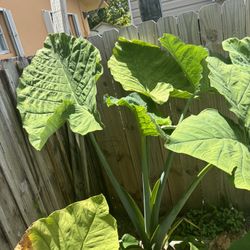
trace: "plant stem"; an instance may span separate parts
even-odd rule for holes
[[[177,203],[168,215],[157,228],[152,238],[152,242],[157,244],[156,245],[155,250],[162,249],[164,243],[167,236],[167,234],[176,218],[184,206],[191,195],[203,178],[213,166],[210,163],[203,168],[195,178],[192,183],[189,187],[188,189],[182,197]]]
[[[153,207],[151,225],[152,225],[152,229],[155,230],[156,226],[158,225],[159,221],[160,208],[162,199],[163,193],[164,192],[168,176],[171,169],[174,158],[175,153],[171,151],[172,152],[169,152],[167,159],[164,166],[163,173],[161,174],[160,181],[160,185],[158,190],[157,195],[154,206]],[[195,94],[190,98],[189,98],[180,117],[177,125],[181,123],[185,117],[189,108],[190,105],[195,95]]]
[[[142,240],[144,245],[148,247],[149,241],[148,236],[145,234],[144,227],[143,217],[140,210],[136,204],[133,199],[122,187],[119,183],[116,178],[113,174],[111,168],[106,159],[93,134],[91,132],[89,135],[92,143],[95,149],[101,164],[110,180],[110,181],[118,195],[122,203],[137,231]]]
[[[150,199],[151,195],[150,178],[150,174],[148,158],[149,150],[149,144],[147,136],[141,135],[141,165],[142,175],[143,193],[143,197],[144,217],[144,223],[145,231],[147,235],[150,235],[151,212],[151,208]]]

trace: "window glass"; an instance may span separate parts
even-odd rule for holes
[[[6,53],[10,52],[9,51],[6,40],[5,39],[2,27],[0,25],[0,52],[1,54]]]

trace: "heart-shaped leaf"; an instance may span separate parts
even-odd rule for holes
[[[233,64],[237,65],[246,66],[250,66],[250,39],[249,37],[243,38],[245,39],[240,40],[237,38],[230,38],[224,41],[223,41],[222,45],[224,50],[229,52],[229,55],[231,60]]]
[[[77,202],[70,205],[64,209],[56,211],[46,218],[41,219],[33,223],[29,229],[28,229],[20,242],[14,250],[69,250],[97,250],[104,249],[102,250],[119,249],[119,245],[117,227],[115,219],[110,215],[108,205],[103,195],[99,195],[90,198],[84,201]]]
[[[190,84],[192,85],[194,90],[200,90],[200,82],[203,77],[203,67],[202,63],[204,59],[208,56],[208,51],[204,47],[195,45],[187,44],[183,42],[177,37],[171,34],[164,34],[159,40],[162,46],[170,53],[182,70]]]
[[[231,124],[215,110],[211,109],[207,109],[196,116],[191,116],[187,118],[180,124],[177,127],[170,137],[170,141],[166,145],[167,148],[175,152],[187,154],[189,155],[205,161],[219,168],[229,174],[233,174],[235,186],[238,188],[250,190],[250,153],[247,146],[242,142],[241,131],[235,129],[238,127],[232,128]]]
[[[247,128],[250,126],[250,67],[246,67],[238,65],[230,65],[226,64],[219,59],[211,57],[207,59],[210,72],[209,76],[211,85],[213,87],[221,94],[224,96],[231,106],[231,111],[235,113],[237,117],[241,119]]]
[[[68,121],[73,132],[83,135],[96,130],[101,130],[99,115],[96,109],[96,82],[102,73],[102,67],[100,63],[100,55],[98,50],[90,43],[86,40],[69,36],[62,33],[60,34],[53,34],[49,35],[44,44],[44,48],[38,51],[31,63],[23,72],[17,91],[18,101],[18,107],[23,121],[23,125],[29,135],[29,139],[31,143],[36,149],[40,150],[52,134],[67,121]]]
[[[119,40],[114,47],[113,54],[108,63],[111,72],[115,80],[120,83],[125,90],[137,92],[151,98],[155,102],[159,104],[165,103],[168,99],[169,95],[181,98],[189,98],[194,90],[192,85],[188,81],[180,66],[176,62],[176,61],[158,46],[138,40],[129,41],[124,38],[119,38]]]

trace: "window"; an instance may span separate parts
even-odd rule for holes
[[[70,33],[70,34],[75,36],[77,37],[81,37],[82,35],[82,34],[79,22],[78,17],[76,14],[72,13],[68,13],[68,22]],[[53,18],[52,11],[45,11],[47,10],[43,11],[43,15],[46,27],[48,33],[54,33],[53,20]]]
[[[8,46],[4,35],[2,27],[0,25],[0,54],[8,54],[9,52]]]
[[[73,35],[77,37],[80,37],[81,35],[80,26],[78,20],[78,18],[76,14],[69,13],[68,16],[68,18],[70,30],[71,35]]]
[[[21,43],[19,36],[17,32],[15,24],[11,13],[10,10],[0,8],[0,59],[6,59],[11,57],[20,56],[24,56],[24,52]]]

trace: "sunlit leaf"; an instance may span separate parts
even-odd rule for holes
[[[158,126],[162,126],[166,127],[170,125],[171,125],[171,121],[169,117],[165,118],[160,117],[158,116],[153,113],[148,112],[147,107],[147,103],[143,101],[141,97],[136,93],[133,93],[125,97],[118,99],[114,97],[108,97],[106,98],[106,102],[109,107],[114,105],[119,106],[124,106],[128,108],[133,111],[133,112],[136,116],[139,126],[142,132],[145,136],[159,136],[160,134],[158,127]]]
[[[17,90],[18,106],[23,122],[24,127],[28,133],[30,142],[36,149],[40,150],[52,134],[68,120],[71,130],[76,133],[83,135],[93,131],[102,129],[96,107],[96,82],[102,73],[102,68],[100,62],[100,55],[98,50],[86,40],[69,36],[62,33],[60,34],[53,34],[49,35],[44,44],[44,48],[39,50],[28,67],[26,67],[20,79],[20,83]]]
[[[109,209],[106,201],[103,195],[99,195],[90,198],[84,201],[77,202],[70,205],[64,209],[56,211],[46,218],[41,219],[33,223],[27,231],[20,242],[14,250],[77,250],[83,249],[86,250],[98,250],[102,249],[105,250],[118,249],[119,245],[117,227],[115,219],[109,214]]]
[[[170,137],[170,141],[166,145],[167,148],[175,152],[187,154],[207,162],[234,176],[234,182],[236,187],[238,188],[250,190],[250,154],[247,146],[242,141],[243,137],[240,130],[236,126],[232,127],[232,124],[229,124],[227,120],[218,113],[218,111],[212,109],[208,109],[195,116],[193,115],[187,118],[179,125],[177,127]]]
[[[108,64],[112,74],[115,80],[120,83],[125,90],[137,92],[149,97],[158,104],[163,104],[168,100],[169,95],[181,98],[189,98],[194,90],[192,85],[189,82],[181,68],[174,59],[159,47],[155,45],[138,40],[130,41],[120,37],[113,51],[113,55],[109,61]]]
[[[208,52],[204,47],[195,45],[187,44],[183,42],[177,37],[171,34],[164,34],[162,38],[158,39],[163,47],[167,49],[178,64],[184,73],[187,78],[189,82],[193,87],[194,91],[200,89],[200,82],[203,76],[203,67],[202,63],[204,59],[208,56]]]

